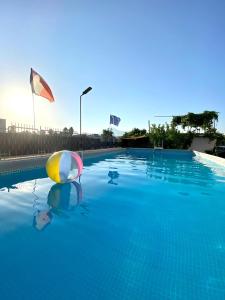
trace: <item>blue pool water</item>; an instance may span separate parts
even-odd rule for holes
[[[122,300],[145,299],[220,300],[225,298],[225,170],[221,167],[211,164],[200,162],[189,153],[165,152],[154,152],[147,150],[131,150],[92,158],[85,161],[85,168],[79,184],[56,185],[47,177],[43,168],[0,177],[0,299],[6,300],[11,299],[33,300],[40,299],[92,299]]]

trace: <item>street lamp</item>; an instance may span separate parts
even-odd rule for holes
[[[92,90],[92,87],[88,87],[85,91],[83,91],[82,95],[86,94]]]
[[[92,90],[92,87],[88,87],[88,88],[84,90],[80,96],[80,139],[81,137],[81,126],[82,128],[81,123],[82,125],[81,120],[82,122],[81,113],[81,100],[82,96],[86,94]]]

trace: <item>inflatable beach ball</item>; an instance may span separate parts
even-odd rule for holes
[[[56,152],[51,155],[48,160],[46,164],[46,170],[48,175],[51,179],[57,183],[62,183],[71,182],[80,176],[82,172],[83,167],[83,163],[79,155],[75,152],[64,150],[62,151]]]

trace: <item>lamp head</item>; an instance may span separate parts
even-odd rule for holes
[[[92,87],[89,87],[83,91],[82,95],[85,95],[86,94],[92,90]]]

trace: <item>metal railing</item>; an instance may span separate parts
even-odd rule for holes
[[[65,149],[73,151],[91,149],[95,149],[113,147],[118,146],[118,141],[114,138],[107,141],[103,141],[100,136],[96,135],[88,135],[84,134],[80,136],[75,133],[72,134],[68,131],[66,132],[62,130],[49,128],[41,128],[38,130],[28,125],[17,124],[13,124],[4,132],[0,132],[0,159],[16,156],[21,156],[43,154],[51,153],[57,151]]]
[[[41,126],[38,128],[34,128],[34,125],[15,123],[11,123],[11,125],[3,132],[15,133],[27,133],[46,134],[60,134],[66,133],[63,129],[48,127],[44,126],[46,127]],[[75,131],[73,131],[71,135],[75,134],[79,134]],[[67,129],[68,134],[69,133],[69,129]],[[0,131],[2,132],[4,131]]]

